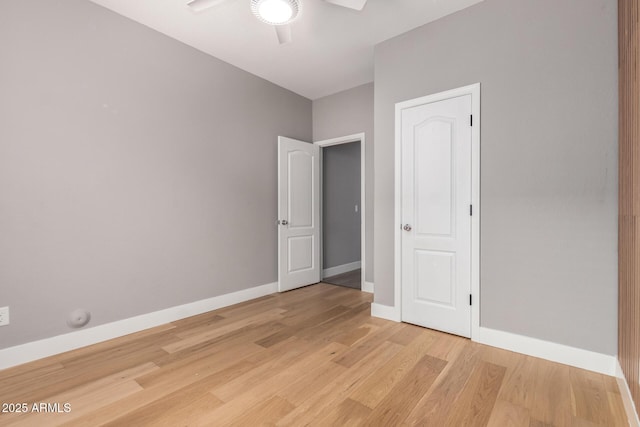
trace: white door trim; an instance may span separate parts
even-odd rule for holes
[[[402,319],[401,304],[402,299],[401,272],[401,217],[401,182],[402,178],[401,145],[401,118],[402,110],[455,97],[466,95],[471,95],[473,121],[472,132],[472,198],[473,214],[471,220],[471,292],[472,296],[471,317],[471,339],[478,337],[480,324],[480,218],[480,99],[480,83],[470,85],[434,94],[398,103],[395,106],[395,188],[394,245],[394,295],[393,318],[399,321]]]
[[[361,161],[361,198],[360,205],[361,227],[361,290],[366,289],[365,283],[366,269],[365,257],[366,249],[365,251],[366,209],[365,180],[365,155],[366,151],[365,132],[354,134],[325,140],[315,141],[314,143],[322,148],[326,147],[360,141]],[[322,256],[323,240],[321,237],[321,270],[324,268]],[[320,211],[322,216],[322,177],[321,180],[321,190]],[[320,224],[321,228],[320,230],[321,236],[323,235],[322,224],[322,218]],[[320,170],[322,171],[322,163]]]

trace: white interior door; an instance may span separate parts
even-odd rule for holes
[[[319,191],[319,147],[313,144],[284,137],[278,137],[278,227],[279,257],[278,261],[279,291],[281,292],[320,282]]]
[[[401,147],[401,262],[402,320],[411,323],[463,336],[469,337],[471,329],[471,216],[472,174],[471,95],[464,95],[403,109],[400,117]]]

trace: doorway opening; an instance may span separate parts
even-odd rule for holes
[[[346,143],[322,148],[321,160],[322,166],[322,257],[323,264],[322,275],[322,282],[361,290],[362,274],[361,223],[360,212],[361,208],[360,191],[361,186],[360,141]]]
[[[320,251],[321,265],[320,274],[323,282],[360,290],[364,289],[366,267],[365,254],[365,135],[362,133],[333,139],[314,142],[321,148],[320,155],[321,189],[320,193],[321,207],[321,247]]]

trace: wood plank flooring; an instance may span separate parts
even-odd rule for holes
[[[28,413],[0,413],[0,425],[23,426],[245,426],[266,425],[289,426],[493,426],[628,426],[615,378],[474,343],[469,340],[407,324],[392,322],[370,317],[371,294],[325,284],[320,284],[281,294],[272,295],[10,369],[0,371],[0,404],[27,403]],[[53,404],[45,412],[32,412],[34,402]],[[64,413],[64,404],[70,404],[70,412]]]

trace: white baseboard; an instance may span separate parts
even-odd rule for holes
[[[529,337],[483,327],[479,327],[477,336],[472,337],[473,341],[484,344],[532,356],[580,368],[612,376],[616,374],[615,365],[617,360],[615,356],[603,354]]]
[[[247,289],[161,310],[93,327],[0,350],[0,370],[39,359],[140,331],[181,319],[264,296],[277,292],[277,283],[268,284]]]
[[[327,268],[322,270],[322,278],[334,276],[340,274],[346,273],[361,268],[361,261],[357,261],[355,262],[349,263],[333,267]]]
[[[371,316],[393,321],[400,322],[401,320],[400,312],[398,308],[394,306],[389,306],[375,303],[371,303]]]
[[[629,423],[629,426],[634,427],[640,427],[640,420],[634,404],[632,396],[626,379],[622,370],[622,368],[618,360],[616,360],[616,375],[621,395]]]
[[[364,281],[361,289],[363,292],[374,293],[374,284],[375,283],[371,282]]]

